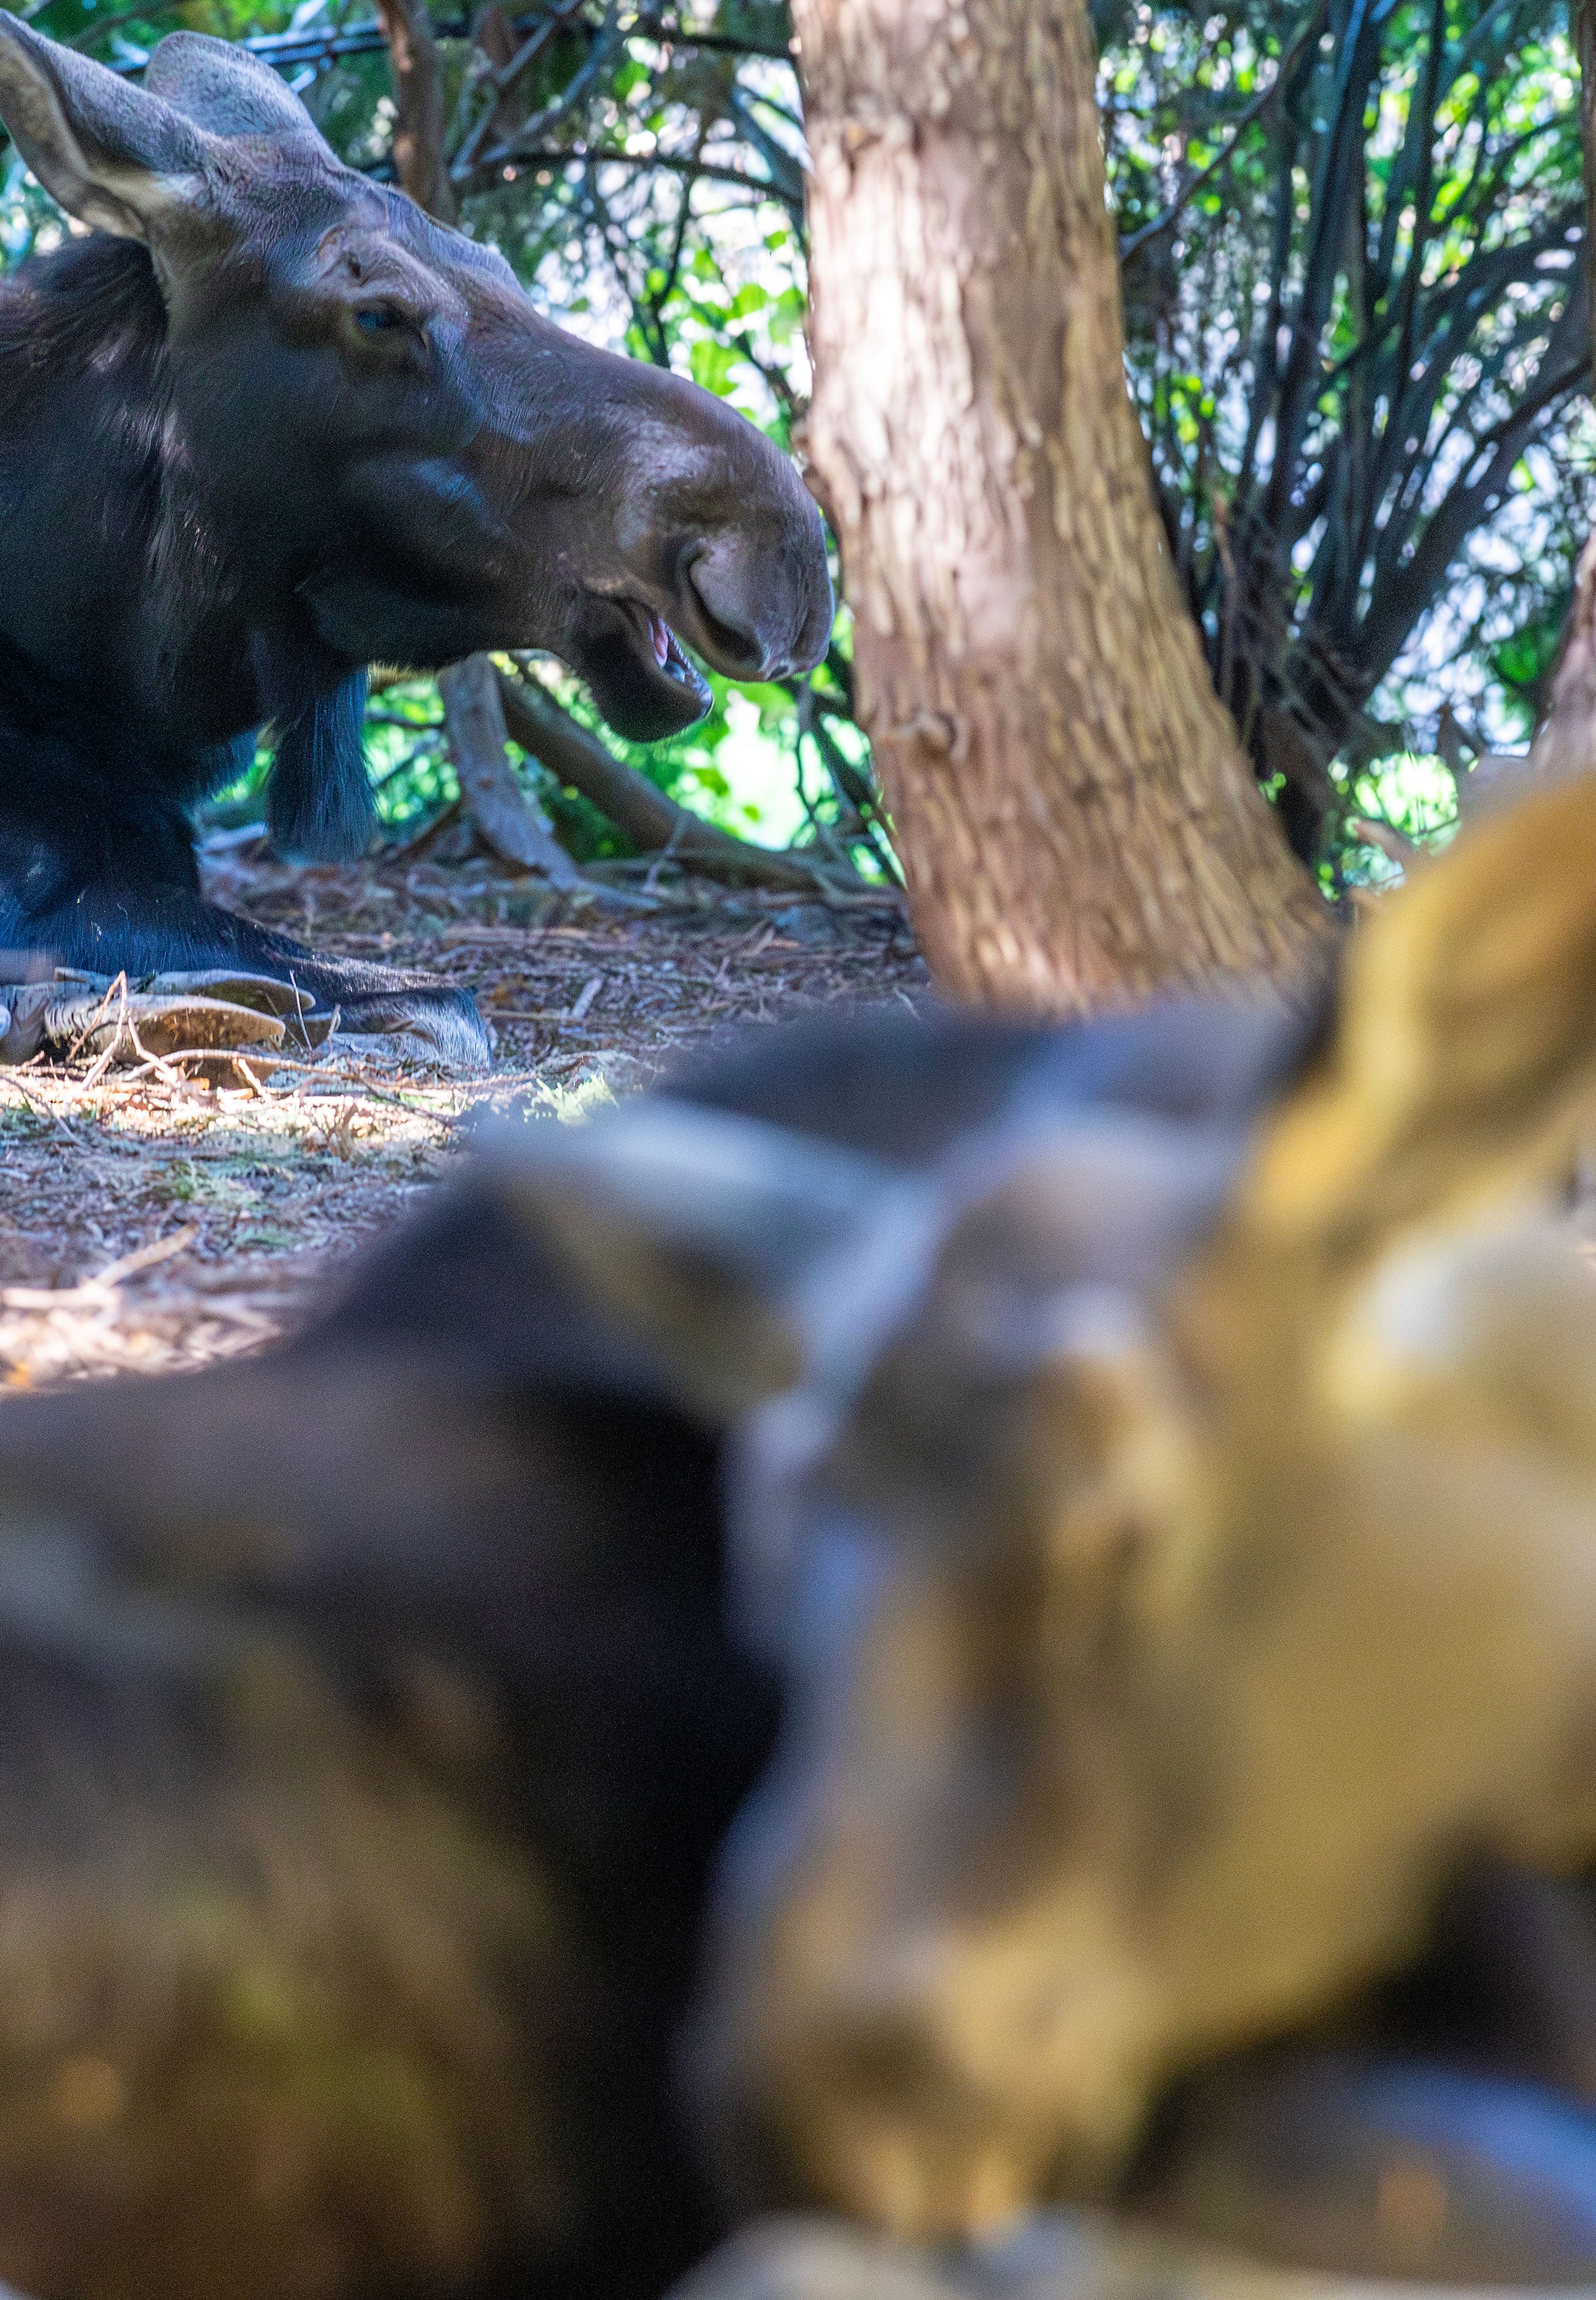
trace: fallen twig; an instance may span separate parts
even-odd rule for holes
[[[818,860],[751,846],[679,805],[644,776],[617,758],[549,697],[538,692],[529,682],[498,671],[498,684],[509,736],[561,781],[588,798],[644,854],[669,857],[710,876],[811,895],[831,891],[836,877]]]
[[[127,975],[125,970],[120,971],[103,999],[95,1017],[74,1042],[72,1051],[87,1038],[97,1026],[112,996],[120,995],[120,1008],[117,1034],[107,1047],[104,1049],[78,1089],[74,1099],[79,1099],[94,1087],[110,1066],[121,1042],[121,1031],[127,1021]]]
[[[193,1243],[198,1235],[198,1227],[191,1222],[164,1239],[118,1258],[90,1278],[71,1288],[56,1289],[15,1286],[0,1288],[0,1302],[5,1308],[52,1311],[81,1307],[112,1299],[116,1288],[131,1276],[167,1261]]]
[[[1373,846],[1406,872],[1416,863],[1420,865],[1432,859],[1421,846],[1393,826],[1378,820],[1356,816],[1349,819],[1347,828],[1350,836],[1362,843]]]
[[[18,1075],[18,1067],[8,1066],[0,1071],[0,1084],[14,1088],[25,1107],[34,1117],[48,1121],[55,1126],[74,1146],[81,1146],[81,1138],[76,1133],[68,1121],[46,1100],[32,1097]]]

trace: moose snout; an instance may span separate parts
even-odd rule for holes
[[[815,2029],[753,2061],[729,2054],[700,2087],[713,2170],[738,2209],[828,2209],[870,2221],[911,2240],[968,2239],[990,2231],[1036,2200],[1040,2170],[1000,2128],[988,2100],[966,2095],[956,2071],[940,2061],[922,2021],[881,2008],[873,2018]]]
[[[776,679],[808,671],[824,656],[834,605],[818,520],[806,499],[793,523],[796,533],[777,540],[733,529],[690,543],[679,557],[677,576],[678,611],[684,636],[725,675],[754,679]]]
[[[572,453],[561,460],[589,483],[570,487],[563,546],[566,596],[575,602],[567,655],[613,727],[633,740],[656,740],[687,725],[712,701],[690,654],[729,679],[781,680],[807,672],[825,657],[834,608],[823,521],[794,462],[745,416],[684,377],[569,344],[560,354],[585,377],[584,399],[607,402],[600,452]]]
[[[973,2238],[1040,2204],[1110,2193],[1132,2146],[1159,2073],[1154,2040],[1159,1993],[1112,1890],[1062,1875],[1011,1896],[995,1889],[1006,1866],[997,1838],[972,1842],[966,1871],[957,1828],[898,1838],[879,1812],[839,1823],[835,1785],[805,1816],[767,1809],[762,1831],[779,1850],[745,1869],[734,1847],[723,1876],[705,1981],[684,2053],[683,2079],[717,2174],[740,2204],[820,2206],[870,2220],[918,2241]],[[927,1841],[944,1846],[932,1904],[921,1898]]]
[[[864,1987],[814,1991],[801,2008],[789,2000],[776,2019],[727,2029],[704,2021],[688,2062],[689,2082],[714,2172],[738,2209],[823,2208],[873,2222],[912,2241],[977,2240],[1025,2211],[1069,2196],[1107,2191],[1128,2136],[1122,2121],[1097,2130],[1076,2124],[1072,2088],[1039,2099],[1024,2051],[993,2053],[988,2039],[974,2053],[941,2007],[911,1993],[898,1998],[889,1976],[872,1974]]]

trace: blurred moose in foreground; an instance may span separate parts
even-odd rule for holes
[[[1093,2203],[973,2271],[976,2290],[1255,2292],[1266,2259],[1404,2276],[1596,2279],[1596,1921],[1577,1873],[1596,1857],[1596,1285],[1564,1203],[1596,1094],[1596,806],[1584,786],[1480,829],[1360,935],[1326,1029],[1252,1009],[1171,1012],[1059,1031],[907,1020],[805,1026],[582,1129],[529,1126],[423,1213],[291,1347],[204,1377],[6,1402],[0,1412],[0,2272],[43,2299],[659,2291],[751,2205],[815,2201],[910,2238],[982,2238],[1032,2206]],[[709,2300],[960,2291],[958,2264],[844,2235],[774,2230],[698,2271]],[[1216,2238],[1256,2265],[1207,2269]]]
[[[367,664],[374,659],[432,669],[483,648],[547,647],[572,664],[619,732],[649,741],[689,725],[710,697],[681,641],[730,677],[781,678],[823,653],[832,607],[820,518],[791,465],[745,420],[689,382],[584,345],[538,315],[503,258],[338,162],[298,100],[269,68],[228,42],[180,31],[156,46],[140,89],[0,11],[0,116],[38,179],[90,233],[0,280],[0,952],[130,979],[198,971],[213,1005],[225,974],[290,982],[352,1031],[408,1030],[451,1062],[485,1062],[489,1044],[470,997],[424,978],[311,953],[200,901],[188,810],[249,764],[263,721],[278,730],[268,812],[278,839],[297,852],[332,858],[363,852],[375,824],[361,748]],[[217,1045],[218,1016],[202,1009],[183,1045]],[[146,996],[181,1000],[170,979]]]

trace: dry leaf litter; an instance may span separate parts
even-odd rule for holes
[[[292,1065],[268,1057],[254,1086],[209,1088],[196,1081],[34,1062],[0,1073],[0,1385],[18,1391],[110,1372],[182,1369],[251,1351],[294,1328],[338,1264],[447,1173],[485,1112],[515,1108],[568,1123],[652,1080],[675,1054],[840,1001],[920,1003],[926,976],[894,895],[826,904],[723,888],[673,872],[634,872],[631,883],[566,901],[480,858],[457,866],[402,856],[344,869],[296,870],[273,861],[258,838],[221,837],[203,854],[208,895],[332,953],[422,967],[474,991],[498,1038],[498,1068],[486,1079],[446,1079],[394,1054],[391,1041],[335,1038],[319,1058]]]

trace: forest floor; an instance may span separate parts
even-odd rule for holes
[[[449,1172],[490,1114],[518,1110],[570,1121],[652,1081],[678,1054],[835,1003],[920,1002],[926,973],[893,894],[835,906],[660,877],[570,903],[488,864],[379,860],[350,869],[288,870],[247,841],[219,840],[205,855],[211,896],[330,952],[423,968],[474,991],[499,1040],[496,1071],[480,1079],[448,1078],[393,1055],[388,1041],[336,1038],[317,1059],[261,1066],[259,1088],[90,1075],[88,1062],[0,1070],[0,1386],[23,1390],[109,1371],[188,1368],[255,1348],[294,1327],[342,1261]]]

